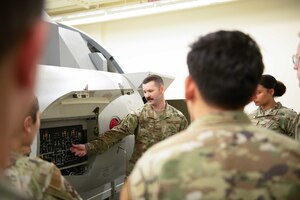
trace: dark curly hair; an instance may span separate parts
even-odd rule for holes
[[[209,104],[225,109],[232,110],[240,108],[246,105],[254,92],[264,70],[264,66],[261,53],[259,48],[255,41],[250,36],[238,31],[217,31],[199,38],[196,42],[191,45],[191,49],[187,57],[187,63],[190,75],[196,83],[205,101]]]

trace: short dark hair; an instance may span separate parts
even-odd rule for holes
[[[39,110],[39,103],[37,97],[34,97],[31,108],[29,114],[29,115],[32,119],[34,125],[35,124],[37,120],[37,114]]]
[[[154,74],[152,75],[147,76],[143,81],[143,84],[145,84],[149,82],[154,81],[157,85],[158,83],[158,86],[164,85],[164,83],[162,77],[161,77],[157,75]]]
[[[0,60],[8,54],[12,49],[16,48],[21,41],[30,30],[35,21],[41,17],[44,4],[44,0],[10,0],[3,2],[0,8],[0,24],[5,25],[5,26],[1,28],[0,33]]]
[[[281,82],[276,80],[273,76],[269,75],[262,75],[262,76],[259,83],[261,85],[265,88],[270,89],[274,89],[274,95],[272,96],[278,97],[283,95],[286,91],[286,86]]]
[[[250,36],[238,31],[218,31],[199,38],[196,42],[191,45],[191,49],[187,57],[187,61],[189,72],[200,91],[205,101],[210,105],[216,106],[228,110],[234,110],[245,106],[249,101],[255,90],[263,72],[264,66],[261,53],[257,44]]]

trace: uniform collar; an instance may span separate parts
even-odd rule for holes
[[[273,108],[269,109],[264,111],[261,107],[259,107],[257,115],[255,117],[265,116],[267,115],[272,116],[277,114],[279,108],[280,109],[282,106],[283,105],[279,102],[277,102]]]
[[[226,111],[222,112],[214,113],[202,116],[192,122],[189,128],[190,129],[196,129],[200,126],[210,126],[226,124],[251,124],[251,123],[248,117],[244,112],[240,111]]]
[[[148,104],[146,104],[146,109],[148,113],[148,117],[151,118],[155,119],[162,118],[164,119],[169,117],[169,113],[171,113],[171,109],[167,102],[165,100],[165,109],[163,111],[159,112],[154,111],[152,107]]]

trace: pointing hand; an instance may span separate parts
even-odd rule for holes
[[[71,146],[70,151],[76,155],[77,156],[82,157],[86,155],[87,153],[87,151],[84,144],[72,144],[72,148]]]

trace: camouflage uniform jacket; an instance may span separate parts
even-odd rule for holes
[[[193,200],[202,199],[208,200],[231,199],[247,199],[252,200],[265,199],[263,200],[276,199],[280,200],[289,199],[300,199],[300,144],[289,138],[260,127],[252,125],[248,117],[242,112],[224,112],[204,116],[193,122],[186,131],[175,135],[160,143],[150,148],[141,158],[137,163],[129,178],[129,186],[131,195],[133,200],[140,199],[172,199],[177,200],[189,199]]]
[[[126,116],[119,125],[115,126],[113,129],[106,132],[95,140],[91,141],[92,142],[86,144],[86,148],[88,153],[96,153],[100,154],[104,152],[127,136],[134,134],[135,136],[135,145],[133,154],[130,160],[129,173],[138,159],[149,147],[158,142],[165,139],[170,136],[185,129],[188,125],[187,121],[183,114],[179,111],[166,103],[166,107],[164,111],[160,112],[155,112],[148,103],[146,104],[135,113],[131,113]]]
[[[27,198],[39,200],[44,200],[62,199],[66,200],[77,199],[82,199],[66,180],[62,176],[59,169],[52,163],[43,160],[39,158],[32,158],[15,153],[13,153],[11,157],[11,162],[10,166],[6,169],[5,174],[8,179],[14,187],[26,194]]]
[[[14,186],[9,183],[8,184],[6,179],[5,181],[2,176],[0,182],[0,199],[10,200],[29,200],[29,198],[26,198],[24,193],[23,193],[15,188],[14,187]]]
[[[290,137],[295,138],[295,125],[293,121],[297,114],[296,112],[291,109],[287,108],[283,106],[278,102],[276,104],[274,108],[264,111],[260,107],[249,115],[249,117],[254,125],[260,126],[269,129],[273,130],[278,133],[286,135]]]

